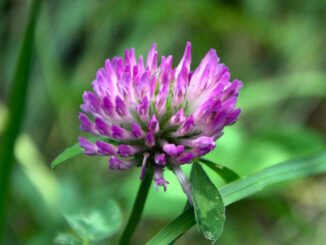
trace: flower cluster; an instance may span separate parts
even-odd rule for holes
[[[99,69],[96,75],[96,79],[92,82],[93,92],[84,92],[80,115],[81,129],[99,137],[95,143],[80,136],[80,144],[86,155],[102,155],[109,156],[109,168],[115,170],[125,170],[135,166],[141,166],[141,178],[143,178],[147,167],[154,168],[154,179],[156,186],[163,186],[165,191],[168,183],[163,176],[163,170],[167,167],[173,169],[176,173],[180,172],[180,165],[189,163],[194,159],[206,154],[215,148],[215,141],[222,135],[224,127],[233,124],[238,118],[240,110],[236,108],[237,97],[242,84],[239,80],[230,81],[230,73],[227,67],[221,63],[214,49],[209,50],[199,65],[195,70],[191,71],[191,45],[188,41],[181,62],[173,69],[172,62],[172,56],[162,56],[160,64],[158,64],[158,54],[155,43],[150,50],[145,61],[142,56],[136,57],[134,48],[125,50],[124,58],[118,57],[106,60],[104,67]],[[183,178],[178,176],[181,183]]]

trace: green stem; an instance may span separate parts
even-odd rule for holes
[[[34,41],[33,41],[36,24],[39,13],[42,0],[32,0],[30,6],[30,10],[23,37],[21,43],[19,54],[15,68],[13,79],[10,85],[10,89],[8,99],[8,117],[1,141],[0,148],[0,243],[4,241],[3,237],[5,232],[6,213],[6,207],[8,200],[8,195],[10,187],[10,181],[11,175],[14,165],[14,147],[16,139],[19,134],[24,117],[24,114],[27,97],[27,90],[29,83],[29,77],[32,60],[32,50]]]
[[[140,187],[138,191],[136,199],[133,206],[132,211],[127,224],[124,230],[119,243],[121,245],[125,245],[129,244],[132,237],[141,218],[145,203],[148,195],[149,189],[150,188],[153,176],[153,170],[148,168],[144,178],[141,183]]]

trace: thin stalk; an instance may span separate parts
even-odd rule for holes
[[[21,44],[17,61],[14,72],[13,79],[10,86],[10,90],[8,98],[8,117],[0,146],[0,243],[5,241],[3,240],[6,219],[6,207],[8,200],[7,200],[10,187],[10,179],[14,163],[14,147],[16,139],[19,133],[24,118],[24,114],[27,97],[27,91],[32,58],[32,53],[33,41],[36,23],[40,11],[40,7],[42,0],[35,0],[31,1],[29,14]]]
[[[138,191],[136,199],[133,206],[132,211],[127,224],[124,230],[119,243],[121,245],[125,245],[129,244],[138,224],[141,218],[144,208],[145,203],[148,195],[149,189],[150,188],[153,176],[153,170],[148,168],[147,169],[144,179],[142,181]]]

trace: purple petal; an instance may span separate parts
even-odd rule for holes
[[[172,157],[176,157],[180,155],[184,152],[184,145],[180,145],[176,146],[175,144],[171,144],[165,143],[163,146],[163,151],[168,154],[168,155]]]
[[[97,98],[92,92],[87,92],[87,91],[83,93],[83,98],[84,104],[81,105],[81,109],[85,111],[85,112],[92,113],[98,113],[100,108],[100,104]]]
[[[111,156],[109,160],[109,168],[113,170],[126,170],[133,166],[132,162],[128,161],[124,161],[115,156]]]
[[[191,43],[188,41],[186,44],[185,50],[182,58],[179,64],[176,69],[176,74],[175,72],[176,77],[179,76],[180,73],[184,66],[185,67],[186,67],[188,71],[190,71],[191,59]]]
[[[188,82],[188,71],[186,66],[183,66],[183,67],[179,75],[178,75],[174,90],[173,97],[173,105],[175,106],[179,106],[184,100],[185,95]]]
[[[214,137],[201,136],[201,137],[191,140],[185,140],[185,143],[193,148],[192,152],[193,152],[194,157],[198,157],[206,154],[214,149],[215,149],[216,146]]]
[[[143,56],[140,55],[138,59],[137,69],[137,73],[140,74],[142,74],[143,73],[145,69],[144,67],[144,63]]]
[[[166,158],[164,153],[155,153],[154,160],[155,164],[163,167],[164,166],[166,165]]]
[[[117,147],[113,145],[103,141],[96,141],[96,144],[98,148],[99,153],[106,155],[113,155],[117,154]]]
[[[239,91],[242,87],[243,86],[242,82],[236,79],[225,89],[223,97],[224,101],[225,100],[232,96],[237,96],[239,92]]]
[[[218,66],[219,59],[217,56],[215,49],[211,49],[205,56],[198,67],[197,68],[192,75],[189,84],[188,94],[187,95],[188,99],[196,99],[201,92],[203,87],[206,87],[211,80],[213,80],[214,74],[214,68]],[[204,83],[203,85],[203,81],[204,79]]]
[[[118,114],[122,117],[126,115],[126,106],[123,100],[118,96],[116,96],[115,100],[116,110],[117,114]]]
[[[132,80],[131,75],[129,72],[125,72],[123,75],[122,79],[116,84],[117,88],[119,93],[123,99],[124,103],[128,103],[129,100],[130,102],[131,90],[131,86]]]
[[[213,129],[217,130],[221,130],[225,125],[226,117],[226,113],[227,112],[223,111],[221,112],[216,116],[214,120],[210,121],[210,125],[208,126],[207,124],[207,130],[211,130],[210,131]]]
[[[108,90],[110,83],[108,83],[107,75],[106,74],[105,69],[101,68],[97,71],[96,75],[96,79],[92,82],[92,86],[94,91],[96,95],[100,97],[105,96]]]
[[[146,67],[150,69],[148,70],[152,70],[156,68],[157,64],[157,58],[158,52],[156,50],[156,44],[154,43],[153,42],[152,47],[149,52],[147,58],[146,63]]]
[[[118,154],[123,157],[128,157],[134,155],[137,151],[137,149],[131,146],[123,144],[120,144],[118,147]]]
[[[155,104],[157,112],[161,115],[165,113],[166,109],[166,103],[168,95],[169,90],[169,86],[170,85],[166,84],[165,85],[164,84],[156,97],[156,101]],[[167,79],[166,77],[164,78],[163,76],[163,82],[165,78],[166,79]]]
[[[181,128],[178,129],[177,134],[177,135],[181,136],[186,134],[188,133],[194,128],[195,124],[193,115],[190,115],[186,120],[181,127]]]
[[[136,64],[135,52],[134,48],[129,49],[131,50],[126,49],[125,52],[125,66],[134,67]]]
[[[192,147],[196,147],[201,149],[208,148],[211,150],[215,148],[216,145],[214,139],[212,137],[202,136],[193,140],[189,140]]]
[[[113,125],[111,128],[112,134],[112,138],[117,139],[125,139],[129,138],[127,136],[127,131],[121,127],[116,125]]]
[[[194,156],[192,152],[185,152],[183,153],[179,156],[176,158],[176,163],[179,164],[183,164],[191,162],[193,160]]]
[[[240,109],[236,109],[230,113],[226,116],[225,124],[227,125],[231,125],[235,123],[237,120],[241,112],[241,110]]]
[[[140,99],[144,98],[145,96],[149,96],[150,89],[149,84],[149,74],[148,72],[144,72],[141,77],[137,77],[137,80],[135,80],[134,85],[134,87],[137,97]]]
[[[148,130],[155,133],[159,131],[159,123],[155,115],[154,114],[148,123]]]
[[[131,132],[132,136],[136,137],[134,138],[138,138],[138,139],[143,137],[144,135],[144,133],[139,124],[138,124],[134,122],[132,122],[131,127]]]
[[[110,116],[108,117],[113,117],[114,115],[114,107],[109,97],[108,96],[104,96],[106,97],[103,97],[103,109],[106,115]]]
[[[145,139],[145,144],[149,147],[151,148],[152,147],[155,145],[155,137],[153,132],[151,131],[147,133]]]
[[[196,121],[207,122],[215,119],[214,115],[216,116],[221,110],[222,109],[222,105],[221,101],[217,100],[215,100],[215,98],[210,97],[207,101],[200,105],[194,114],[194,117],[198,120]]]
[[[186,120],[186,116],[185,115],[184,110],[182,107],[176,114],[172,116],[170,120],[170,124],[174,126],[176,125],[180,125],[182,123]]]
[[[98,149],[96,145],[87,139],[83,137],[79,137],[79,141],[80,147],[84,149],[84,154],[89,155],[93,155],[98,154]]]
[[[98,132],[103,135],[107,136],[111,136],[110,132],[110,128],[108,124],[102,119],[98,117],[95,120],[95,127]]]
[[[93,133],[94,135],[95,131],[95,126],[93,122],[91,122],[87,116],[88,115],[86,115],[82,113],[79,114],[79,119],[81,124],[80,125],[80,129],[86,132]]]
[[[165,80],[166,81],[162,80],[162,83],[170,83],[174,77],[174,70],[172,68],[172,63],[173,59],[172,55],[168,55],[170,56],[166,57],[164,63],[162,62],[162,70],[163,78],[165,75],[167,79]]]
[[[164,193],[167,189],[167,184],[169,184],[169,182],[164,179],[163,172],[163,168],[159,167],[155,167],[154,170],[154,174],[153,178],[155,183],[155,187],[157,191],[158,186],[162,186],[164,190]]]
[[[114,57],[112,60],[111,64],[114,71],[116,75],[118,80],[120,80],[122,78],[124,71],[124,66],[123,61],[121,57]]]
[[[139,115],[142,120],[146,120],[148,117],[149,101],[147,96],[145,96],[137,107],[137,111]]]
[[[110,59],[106,59],[105,62],[104,68],[109,77],[115,77],[116,75],[113,69]]]

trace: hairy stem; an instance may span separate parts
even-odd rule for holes
[[[179,165],[172,165],[172,169],[180,183],[183,190],[185,194],[186,194],[190,205],[193,206],[193,204],[191,188],[190,184],[186,176]]]
[[[129,244],[132,237],[141,218],[145,203],[148,195],[149,189],[150,188],[153,176],[153,170],[148,168],[145,170],[147,170],[144,178],[141,183],[140,187],[138,191],[136,199],[133,206],[132,211],[127,224],[124,230],[119,243],[121,245],[125,245]]]

